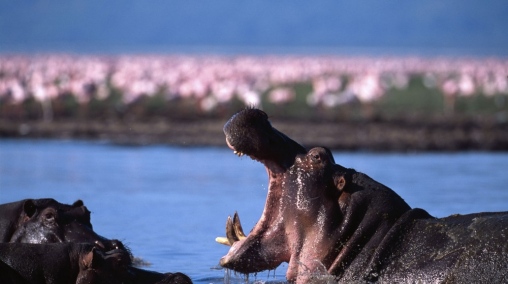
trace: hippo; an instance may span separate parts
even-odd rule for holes
[[[227,145],[239,156],[246,155],[264,164],[268,175],[269,185],[265,206],[261,217],[248,235],[244,233],[237,212],[226,220],[226,237],[218,237],[216,241],[230,246],[229,252],[220,259],[220,266],[243,273],[252,273],[275,268],[284,262],[288,263],[286,277],[288,281],[298,283],[320,282],[365,283],[508,283],[508,212],[482,213],[435,218],[422,209],[412,208],[394,191],[364,174],[337,164],[330,150],[323,147],[307,149],[272,126],[265,112],[251,107],[234,114],[224,127]]]
[[[182,284],[192,283],[187,275],[180,273],[161,273],[135,268],[130,265],[130,255],[123,250],[106,251],[92,244],[80,243],[61,243],[39,244],[15,243],[0,243],[0,282],[4,284],[33,283],[64,284],[74,283],[79,284],[161,284],[165,283]]]
[[[91,243],[107,250],[118,249],[126,249],[120,241],[107,239],[94,232],[90,219],[90,212],[81,200],[78,200],[71,205],[63,204],[51,198],[44,199],[27,199],[0,205],[0,237],[2,242],[35,243],[76,242],[80,242]]]
[[[64,211],[70,210],[84,206],[83,202],[80,200],[75,201],[72,205],[63,204],[51,198],[46,198],[42,199],[26,199],[10,203],[0,204],[0,242],[9,242],[12,236],[19,226],[31,218],[35,214],[48,207],[52,207],[57,210]],[[91,226],[90,221],[89,214],[84,214],[80,221]]]

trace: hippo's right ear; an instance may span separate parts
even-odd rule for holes
[[[72,207],[80,207],[84,205],[84,202],[81,200],[79,199],[75,201],[72,205]]]
[[[339,191],[343,191],[346,186],[347,183],[345,177],[341,175],[342,176],[338,176],[334,177],[334,183],[336,187]]]
[[[82,259],[81,263],[84,269],[95,268],[97,267],[98,257],[97,252],[95,248],[92,248],[90,252],[86,253]]]
[[[24,202],[23,206],[23,210],[27,218],[30,218],[36,213],[37,209],[36,205],[35,205],[33,200],[32,199],[28,199]]]

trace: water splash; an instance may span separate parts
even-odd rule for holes
[[[337,284],[337,281],[333,275],[329,274],[327,270],[325,265],[319,260],[316,259],[312,261],[316,264],[314,269],[309,268],[307,265],[299,261],[298,264],[300,268],[299,271],[298,276],[305,276],[306,279],[308,279],[308,283],[333,284]]]
[[[296,181],[298,189],[297,194],[297,200],[296,204],[298,209],[302,210],[306,210],[309,208],[310,204],[309,200],[305,197],[304,192],[305,187],[306,187],[305,183],[305,179],[303,178],[306,173],[305,173],[301,169],[297,170],[297,176]]]
[[[324,205],[321,205],[319,210],[318,213],[317,222],[320,234],[322,234],[324,229],[326,218],[326,213]]]
[[[244,274],[236,271],[221,267],[214,267],[211,269],[223,269],[224,273],[223,284],[255,284],[278,283],[287,283],[285,279],[281,281],[277,281],[276,273],[276,269],[271,270],[267,270],[268,272],[267,276],[263,279],[257,279],[258,273]],[[272,278],[275,282],[268,279]],[[252,275],[254,279],[252,281]]]
[[[224,284],[229,284],[231,283],[230,279],[231,281],[231,271],[229,269],[225,268],[224,271]]]

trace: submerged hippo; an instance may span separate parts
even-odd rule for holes
[[[71,205],[63,204],[53,199],[48,198],[46,199],[27,199],[0,205],[0,236],[1,242],[42,243],[69,242],[91,243],[107,250],[118,249],[125,249],[122,243],[117,240],[110,240],[103,237],[94,232],[90,220],[90,212],[80,199]]]
[[[283,262],[289,262],[286,277],[288,281],[299,283],[328,280],[349,283],[381,282],[388,283],[508,283],[508,212],[459,215],[438,219],[431,216],[423,209],[413,209],[391,189],[363,174],[336,164],[330,150],[319,147],[308,150],[271,126],[266,113],[256,109],[245,109],[232,117],[224,127],[227,144],[238,156],[247,155],[265,165],[269,180],[268,194],[262,216],[248,236],[244,234],[237,214],[228,220],[226,226],[226,238],[217,238],[218,242],[231,246],[230,251],[219,261],[221,266],[244,273],[252,273],[275,268]]]
[[[135,268],[130,265],[130,255],[123,250],[105,251],[91,244],[73,243],[36,244],[16,243],[0,243],[0,283],[5,284],[43,283],[52,284],[159,284],[167,283],[180,284],[192,283],[188,276],[181,273],[168,273],[164,274]]]

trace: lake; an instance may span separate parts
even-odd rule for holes
[[[180,271],[189,275],[195,283],[224,283],[227,272],[218,267],[218,262],[229,248],[214,242],[215,237],[224,236],[227,216],[238,212],[247,233],[261,216],[267,192],[267,177],[263,165],[247,157],[239,158],[228,148],[184,148],[164,146],[125,147],[102,142],[47,140],[7,140],[0,140],[0,204],[27,198],[50,197],[64,203],[71,203],[81,198],[92,213],[92,223],[96,232],[106,237],[120,239],[131,249],[134,255],[150,263],[145,269],[166,272]],[[508,211],[508,153],[467,152],[463,153],[421,153],[413,154],[354,152],[334,152],[336,163],[365,173],[394,190],[406,200],[410,206],[424,208],[432,215],[442,217],[457,213],[462,214],[485,211]],[[257,282],[284,282],[287,265],[283,264],[274,271],[250,275],[249,280]],[[243,276],[230,274],[229,283],[244,283]]]

